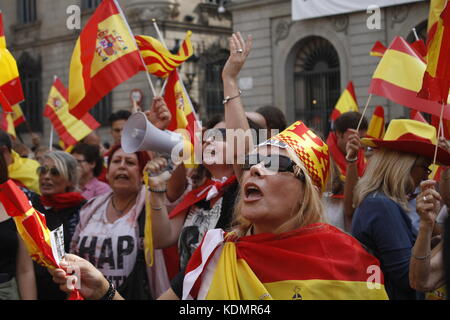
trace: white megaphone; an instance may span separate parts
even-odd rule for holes
[[[121,143],[123,150],[127,153],[133,153],[139,151],[153,151],[174,157],[181,157],[183,150],[183,139],[182,135],[173,132],[161,130],[157,128],[150,122],[148,120],[145,114],[141,112],[137,112],[131,116],[125,124],[124,127],[121,139]]]

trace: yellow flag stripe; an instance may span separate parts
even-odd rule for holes
[[[425,63],[420,60],[400,51],[389,49],[386,52],[383,58],[379,64],[373,76],[374,79],[377,78],[393,84],[402,88],[416,92],[420,90],[422,86],[422,80],[426,67]]]

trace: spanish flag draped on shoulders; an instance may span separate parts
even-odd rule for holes
[[[379,261],[364,250],[357,240],[329,224],[317,223],[296,230],[280,234],[268,234],[250,235],[238,238],[232,233],[227,234],[218,229],[209,231],[205,236],[202,244],[192,257],[186,271],[183,292],[183,299],[242,300],[351,300],[383,300],[388,299],[384,286],[384,279],[379,267]],[[377,270],[378,274],[374,273],[367,270]]]

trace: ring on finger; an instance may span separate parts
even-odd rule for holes
[[[235,52],[239,53],[243,53],[244,50],[243,49],[239,49]]]

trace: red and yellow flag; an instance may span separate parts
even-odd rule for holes
[[[17,66],[15,59],[9,51],[6,46],[5,33],[4,35],[3,15],[0,10],[0,93],[0,103],[5,111],[9,112],[13,111],[10,107],[23,101],[24,97]]]
[[[75,118],[69,111],[68,96],[67,90],[61,81],[57,77],[55,80],[50,91],[48,101],[44,111],[44,116],[48,118],[52,123],[61,140],[65,143],[66,148],[74,145],[101,125],[88,113],[86,114],[80,119]]]
[[[354,89],[353,83],[350,81],[346,89],[342,94],[338,101],[337,102],[335,107],[331,115],[331,120],[334,121],[342,114],[347,112],[354,111],[358,112],[359,111],[359,107],[357,101],[356,95]]]
[[[16,131],[15,128],[17,128],[20,124],[25,122],[26,121],[20,105],[14,105],[12,108],[12,112],[1,112],[0,119],[0,128],[15,138],[17,137]]]
[[[384,110],[382,106],[377,106],[374,111],[367,130],[366,136],[377,139],[382,139],[385,133],[385,123]]]
[[[437,21],[432,25],[428,36],[429,40],[427,44],[427,67],[423,77],[423,84],[417,95],[422,98],[443,103],[447,103],[448,95],[450,87],[450,60],[448,59],[450,52],[450,3],[439,1],[431,4],[430,9],[430,16],[437,17]],[[441,7],[441,13],[438,12]]]
[[[0,186],[0,201],[3,205],[8,215],[13,218],[19,234],[23,240],[28,251],[33,260],[45,267],[50,268],[55,268],[59,266],[54,256],[50,236],[50,231],[47,226],[45,216],[33,208],[27,197],[12,180],[9,180]],[[70,300],[84,300],[76,289],[70,296]]]
[[[426,68],[426,64],[422,57],[401,37],[396,37],[391,44],[380,61],[373,75],[370,88],[369,93],[385,97],[401,105],[423,112],[429,113],[438,116],[441,114],[441,105],[437,102],[424,99],[417,96],[417,92],[421,89],[422,79]],[[450,119],[450,108],[444,108],[444,118]]]
[[[4,131],[13,137],[16,138],[17,136],[14,124],[14,120],[12,114],[13,113],[9,113],[2,111],[0,113],[0,129]]]
[[[116,0],[103,0],[83,30],[77,42],[71,59],[69,87],[69,111],[75,116],[80,119],[108,93],[117,86],[145,69],[142,58],[129,26]]]
[[[171,72],[179,67],[184,62],[190,58],[194,54],[191,38],[192,32],[188,30],[186,37],[179,50],[178,54],[173,54],[159,41],[153,37],[145,36],[135,36],[136,40],[149,73],[161,78],[165,78],[169,76]]]
[[[186,139],[190,142],[191,156],[189,160],[185,161],[185,165],[193,165],[197,163],[195,157],[195,146],[200,143],[198,137],[196,136],[196,132],[201,132],[196,113],[189,97],[179,77],[177,70],[170,72],[164,98],[169,109],[172,115],[172,121],[168,128],[171,131],[177,131],[185,134]],[[186,137],[187,133],[190,137]]]
[[[382,57],[387,49],[380,41],[376,41],[372,49],[371,48],[370,54],[371,56]]]
[[[218,257],[208,256],[209,238],[207,233],[200,248],[193,254],[186,271],[183,298],[193,298],[219,300],[370,300],[388,299],[384,286],[384,281],[379,262],[375,257],[366,252],[357,240],[330,225],[318,223],[287,233],[282,236],[268,233],[234,239],[232,234],[227,235],[223,244],[223,249],[215,251]],[[202,267],[210,261],[218,261],[214,269]],[[377,279],[370,277],[375,268],[379,274]],[[202,283],[202,279],[209,279],[207,283]],[[213,234],[216,230],[207,232]]]

